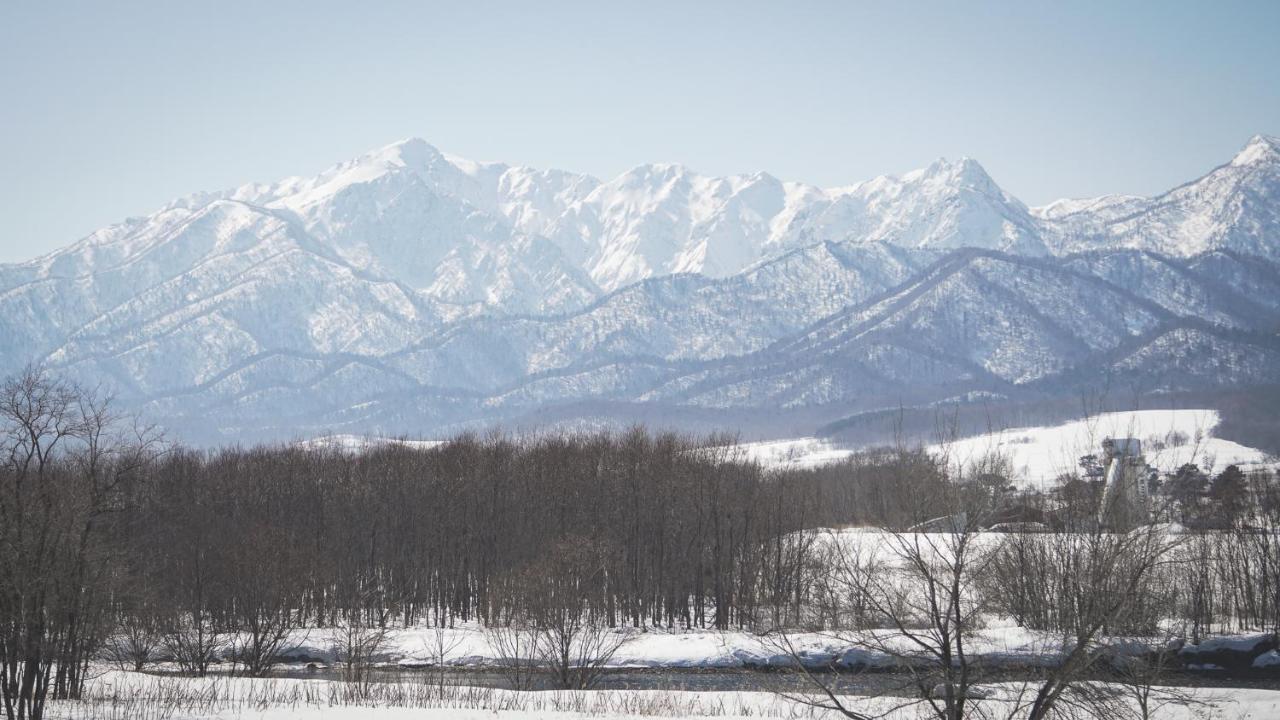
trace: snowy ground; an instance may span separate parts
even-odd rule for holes
[[[1135,437],[1141,439],[1148,463],[1167,473],[1191,461],[1209,472],[1216,472],[1234,463],[1245,470],[1277,466],[1276,459],[1261,451],[1212,436],[1219,421],[1218,412],[1206,409],[1152,410],[1106,413],[1083,420],[1050,426],[1009,429],[960,439],[950,443],[930,446],[930,450],[944,455],[956,466],[965,466],[996,452],[1009,458],[1020,483],[1043,487],[1049,485],[1060,474],[1077,470],[1079,458],[1084,455],[1101,453],[1100,442],[1106,437]],[[842,460],[855,452],[816,438],[747,443],[743,447],[744,456],[767,467],[786,468],[814,467]]]
[[[520,720],[536,718],[633,717],[701,718],[706,717],[797,717],[793,703],[767,692],[740,693],[630,690],[520,692],[480,687],[437,685],[428,677],[420,681],[378,682],[363,687],[334,680],[283,678],[256,679],[241,677],[211,676],[203,678],[152,675],[109,670],[90,680],[82,703],[55,703],[51,716],[65,720],[143,720],[215,718],[227,720],[242,718],[325,720],[341,718],[389,720],[404,718],[505,718]]]
[[[815,467],[840,461],[850,456],[854,451],[846,448],[838,447],[827,441],[816,438],[799,438],[793,439],[744,443],[740,448],[744,460],[757,462],[767,468],[793,469]]]
[[[358,453],[367,450],[394,444],[416,449],[429,449],[442,445],[446,441],[398,438],[345,434],[329,434],[303,440],[295,442],[300,447],[311,449],[324,449]]]
[[[726,669],[790,665],[790,660],[776,638],[741,631],[637,629],[629,628],[617,631],[628,638],[607,665],[613,668],[688,669]],[[416,627],[391,631],[376,659],[379,663],[409,667],[427,666],[439,663],[456,667],[485,667],[500,664],[504,657],[491,645],[481,627],[470,623],[447,629]],[[991,661],[1032,663],[1056,650],[1058,641],[1048,635],[1032,632],[996,619],[969,642],[970,653],[984,655]],[[791,642],[817,665],[827,665],[834,658],[849,664],[889,664],[892,659],[855,646],[852,642],[822,633],[797,633],[790,636]],[[331,629],[304,629],[292,633],[285,653],[298,661],[332,662],[337,658],[338,636]],[[447,649],[441,659],[440,648]]]
[[[784,638],[773,634],[761,635],[739,630],[624,628],[609,631],[626,639],[605,666],[619,670],[732,670],[789,667],[794,663],[788,649],[793,649],[808,666],[827,668],[833,663],[846,667],[890,667],[899,662],[884,652],[867,647],[872,638],[847,633],[791,632]],[[452,628],[415,627],[392,629],[372,658],[380,667],[419,668],[441,665],[453,668],[483,669],[501,666],[509,659],[493,646],[482,627],[472,622]],[[968,654],[989,666],[1029,667],[1053,663],[1067,649],[1061,636],[1019,627],[1012,619],[992,615],[983,618],[983,627],[965,642]],[[336,663],[340,655],[341,633],[324,627],[294,630],[279,653],[291,663]],[[1246,650],[1269,639],[1265,634],[1250,633],[1206,639],[1198,645],[1187,645],[1183,652],[1206,651],[1225,648]],[[1118,637],[1105,642],[1117,656],[1139,654],[1166,647],[1169,637]],[[882,630],[873,644],[893,651],[900,659],[920,652],[909,640],[890,630]],[[1280,655],[1273,652],[1258,657],[1257,668],[1280,666]]]
[[[835,714],[814,711],[768,692],[705,692],[629,690],[519,693],[485,688],[454,688],[438,693],[431,684],[378,685],[363,694],[340,682],[328,680],[158,677],[129,672],[107,671],[90,680],[85,703],[54,703],[50,716],[67,720],[124,720],[197,719],[328,720],[475,719],[529,720],[536,718],[563,720],[592,717],[630,718],[647,717],[688,718],[835,718]],[[1245,718],[1256,720],[1280,716],[1280,691],[1251,689],[1190,689],[1184,698],[1194,700],[1193,707],[1178,702],[1159,708],[1154,717],[1171,720],[1195,718]],[[980,702],[1000,717],[1017,695],[1028,691],[1020,683],[985,686],[990,698]],[[902,698],[843,698],[849,706],[863,712],[886,712]],[[916,718],[919,708],[908,708],[886,714],[887,718]]]

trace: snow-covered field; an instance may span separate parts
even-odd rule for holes
[[[107,670],[89,681],[82,703],[53,703],[51,717],[66,720],[105,720],[217,719],[327,720],[340,718],[390,720],[405,718],[508,718],[512,720],[600,717],[662,717],[677,718],[798,717],[794,704],[769,692],[704,692],[649,690],[552,691],[517,692],[501,689],[435,684],[429,676],[416,680],[378,681],[363,687],[325,679],[265,678],[214,676],[198,678]]]
[[[850,456],[854,451],[850,449],[837,446],[825,440],[810,437],[805,438],[754,442],[742,444],[739,449],[744,460],[756,462],[767,468],[791,469],[815,467],[840,461]]]
[[[946,456],[952,464],[963,467],[995,453],[1009,458],[1018,483],[1043,487],[1049,485],[1060,474],[1077,470],[1080,456],[1101,453],[1100,442],[1106,437],[1135,437],[1141,439],[1148,463],[1164,472],[1172,472],[1185,463],[1195,463],[1208,472],[1216,472],[1233,463],[1246,470],[1277,466],[1277,460],[1261,451],[1212,436],[1220,420],[1217,411],[1206,409],[1168,409],[1103,413],[1086,419],[1057,425],[1008,429],[959,439],[949,443],[930,445],[929,450]],[[743,444],[743,456],[772,468],[794,468],[813,467],[840,461],[855,452],[818,438],[800,438]]]
[[[690,629],[618,629],[627,638],[606,666],[618,669],[731,669],[791,665],[789,657],[776,638],[735,630]],[[454,628],[441,629],[422,626],[392,630],[374,660],[383,665],[410,668],[440,664],[464,669],[498,666],[505,657],[492,646],[479,624],[467,623]],[[1061,641],[1047,634],[1034,632],[997,619],[981,630],[968,642],[971,655],[983,655],[990,661],[1033,663],[1054,652]],[[848,664],[876,665],[892,663],[891,658],[824,633],[794,633],[789,638],[794,647],[817,665],[827,665],[833,658]],[[292,633],[281,653],[297,662],[335,663],[340,645],[338,634],[330,629],[299,629]]]
[[[441,445],[445,441],[435,440],[425,440],[344,434],[329,434],[298,441],[296,445],[303,448],[314,449],[338,450],[346,452],[361,452],[394,444],[414,449],[429,449]]]
[[[129,672],[108,671],[91,680],[84,703],[54,703],[49,717],[68,720],[109,719],[157,720],[165,718],[232,720],[254,718],[264,720],[441,720],[448,719],[567,720],[592,717],[625,718],[652,717],[681,718],[836,718],[837,713],[816,711],[769,692],[704,692],[639,690],[515,692],[482,688],[449,690],[437,696],[430,684],[375,685],[367,695],[350,695],[350,688],[332,680],[158,677]],[[1280,716],[1280,691],[1253,689],[1198,689],[1187,690],[1175,701],[1158,708],[1154,717],[1171,720],[1198,718],[1260,720]],[[919,707],[902,707],[902,698],[846,698],[842,700],[852,709],[891,719],[919,718]],[[983,687],[989,698],[981,701],[997,717],[1012,709],[1010,700],[1028,691],[1022,684],[1000,684]],[[1158,687],[1152,693],[1157,703],[1166,697]]]

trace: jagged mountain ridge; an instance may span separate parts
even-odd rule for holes
[[[1152,198],[1112,197],[1077,203],[1078,207],[1064,208],[1065,203],[1055,203],[1037,213],[1043,224],[1047,242],[1057,254],[1096,249],[1127,248],[1148,250],[1184,258],[1215,250],[1230,250],[1277,260],[1277,235],[1280,231],[1280,138],[1257,135],[1229,161],[1200,178]]]
[[[1120,373],[1160,365],[1173,338],[1203,346],[1230,330],[1238,362],[1164,369],[1173,384],[1257,381],[1276,367],[1268,339],[1280,325],[1280,285],[1276,265],[1280,142],[1258,136],[1230,162],[1156,199],[1106,198],[1027,209],[968,159],[833,190],[783,182],[764,174],[709,179],[677,165],[642,166],[608,182],[573,174],[459,160],[416,140],[399,143],[311,177],[184,198],[145,218],[132,218],[47,257],[0,268],[0,333],[10,350],[0,356],[6,372],[36,359],[88,380],[110,382],[125,400],[181,428],[188,418],[206,418],[225,435],[310,432],[326,429],[434,432],[483,422],[537,421],[552,406],[611,403],[634,407],[722,410],[813,409],[822,415],[896,398],[925,402],[982,388],[1008,393],[1111,368]],[[1115,352],[1145,338],[1145,345],[1118,359]]]

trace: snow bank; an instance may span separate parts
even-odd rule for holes
[[[1271,670],[1276,669],[1280,669],[1280,651],[1275,650],[1271,650],[1255,658],[1251,664],[1254,669],[1266,669]]]
[[[1187,644],[1179,650],[1179,657],[1186,663],[1188,668],[1205,670],[1209,669],[1241,671],[1251,668],[1264,667],[1257,664],[1260,658],[1275,651],[1277,646],[1276,637],[1270,633],[1260,634],[1254,633],[1214,637],[1206,639],[1197,644]]]

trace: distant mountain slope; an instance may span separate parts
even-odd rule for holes
[[[1226,250],[1278,260],[1280,256],[1280,139],[1260,135],[1255,137],[1230,161],[1198,179],[1151,199],[1126,198],[1109,201],[1091,201],[1073,212],[1055,211],[1052,206],[1040,213],[1045,240],[1057,253],[1096,249],[1135,248],[1186,258],[1214,250]]]
[[[1099,377],[1138,379],[1151,391],[1266,381],[1280,376],[1280,141],[1259,135],[1228,163],[1155,199],[1116,196],[1026,208],[969,159],[829,190],[780,180],[763,173],[714,179],[677,165],[643,165],[612,179],[456,159],[417,139],[396,143],[316,175],[185,197],[144,218],[131,218],[50,255],[0,268],[0,373],[36,360],[90,382],[107,382],[125,401],[192,438],[281,437],[324,430],[430,433],[495,422],[611,422],[627,415],[734,423],[746,413],[782,413],[820,423],[863,409],[986,393],[1069,392]]]

